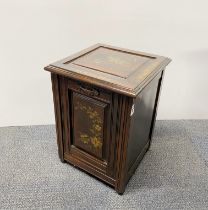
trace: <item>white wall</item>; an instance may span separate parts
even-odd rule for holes
[[[131,1],[113,0],[76,0],[72,1],[66,0],[0,0],[0,126],[39,124],[45,124],[54,123],[53,105],[50,78],[50,73],[43,71],[43,67],[48,64],[98,42],[168,56],[173,59],[166,72],[158,112],[158,119],[179,119],[208,118],[208,14],[207,10],[208,6],[207,0],[176,0],[172,1],[162,0],[137,0]]]

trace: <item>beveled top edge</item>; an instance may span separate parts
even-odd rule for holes
[[[106,81],[96,78],[84,75],[74,72],[69,71],[62,68],[51,65],[47,65],[49,66],[44,67],[44,70],[48,71],[52,73],[67,77],[73,79],[93,84],[99,87],[101,87],[105,89],[111,90],[116,92],[119,93],[133,97],[135,97],[135,95],[133,91],[133,89],[117,84],[112,83],[108,81]]]
[[[44,68],[46,71],[68,77],[73,79],[78,80],[85,82],[91,83],[97,86],[117,92],[131,97],[136,97],[143,87],[146,84],[150,81],[160,72],[165,69],[165,68],[171,61],[171,59],[166,57],[156,55],[143,52],[126,49],[98,43],[79,52],[65,58],[49,65]],[[124,52],[135,54],[141,54],[145,56],[157,58],[158,64],[150,74],[137,84],[132,84],[130,80],[126,80],[118,81],[115,84],[109,77],[108,80],[102,80],[102,77],[98,78],[88,75],[84,75],[81,73],[68,70],[64,69],[63,65],[60,64],[62,64],[69,61],[69,62],[90,52],[100,47],[103,47],[113,49]]]

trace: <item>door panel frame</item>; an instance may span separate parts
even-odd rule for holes
[[[60,77],[60,90],[61,112],[63,128],[63,140],[64,160],[74,165],[77,165],[81,168],[94,174],[99,173],[99,177],[113,186],[115,184],[116,168],[115,169],[116,149],[116,123],[118,103],[117,100],[118,97],[114,95],[110,92],[103,90],[99,88],[100,93],[99,96],[90,96],[83,92],[78,88],[81,83],[64,77]],[[90,97],[101,102],[103,102],[108,105],[104,110],[104,125],[103,129],[104,133],[103,142],[103,147],[106,161],[101,160],[90,154],[70,144],[73,137],[72,132],[74,128],[73,125],[73,117],[71,112],[70,114],[71,107],[69,107],[73,104],[72,97],[69,97],[70,93],[68,92],[73,92]]]

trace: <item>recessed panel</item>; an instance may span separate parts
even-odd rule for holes
[[[118,76],[119,77],[126,78],[138,68],[146,62],[150,60],[151,58],[147,56],[142,56],[137,54],[133,54],[126,52],[119,51],[103,47],[100,47],[76,59],[72,62],[72,64],[84,67],[90,68],[96,71],[99,71]]]
[[[106,104],[103,103],[94,99],[88,97],[77,93],[73,93],[73,120],[74,124],[73,135],[73,145],[86,152],[98,158],[102,159],[103,155],[103,144],[104,144],[103,140],[104,113],[106,105]]]

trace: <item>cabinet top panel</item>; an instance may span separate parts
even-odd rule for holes
[[[103,47],[99,47],[94,50],[72,61],[72,64],[85,67],[96,71],[104,72],[108,74],[114,75],[118,77],[124,78],[126,79],[127,78],[142,65],[147,62],[151,59],[154,59],[154,57],[142,56],[139,55],[126,52],[119,51],[114,49]]]
[[[149,81],[161,71],[164,70],[165,66],[171,61],[169,58],[164,57],[125,49],[102,44],[97,44],[80,52],[49,65],[50,66],[45,67],[45,70],[68,77],[93,84],[99,86],[127,95],[131,96],[135,96],[140,92],[141,88],[145,86]]]

